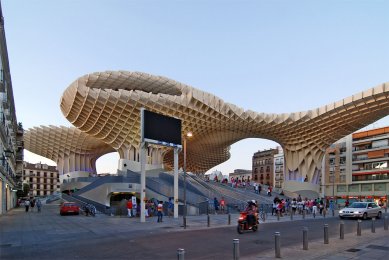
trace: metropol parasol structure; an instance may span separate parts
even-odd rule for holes
[[[127,168],[136,170],[139,163],[140,139],[140,109],[144,108],[150,111],[177,118],[182,119],[182,138],[188,131],[193,132],[193,138],[188,139],[187,160],[187,171],[202,173],[230,158],[230,146],[240,140],[247,138],[261,138],[273,140],[283,146],[285,159],[285,168],[284,189],[293,192],[304,190],[318,191],[323,157],[326,149],[333,143],[343,137],[388,115],[389,111],[389,83],[383,84],[327,105],[306,111],[281,114],[268,114],[242,109],[211,94],[167,78],[139,72],[117,71],[108,71],[87,74],[74,81],[64,92],[60,101],[61,112],[75,128],[55,127],[41,127],[29,129],[26,134],[25,149],[56,161],[63,174],[81,169],[87,171],[95,172],[95,162],[98,157],[106,153],[117,151],[120,157],[119,168],[124,170]],[[151,167],[163,167],[168,170],[173,168],[173,148],[149,145],[147,153],[147,164]],[[50,129],[54,129],[55,134],[49,134]],[[183,166],[181,158],[178,165]]]

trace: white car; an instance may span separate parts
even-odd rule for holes
[[[345,208],[344,208],[339,211],[339,217],[343,219],[343,218],[347,217],[354,218],[360,218],[365,219],[375,217],[378,219],[382,217],[382,209],[374,202],[354,202],[349,206]]]

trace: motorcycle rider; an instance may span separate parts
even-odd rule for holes
[[[250,228],[256,223],[256,219],[255,215],[257,212],[257,206],[254,200],[250,201],[248,201],[248,204],[245,210],[246,213],[247,211],[247,221]]]

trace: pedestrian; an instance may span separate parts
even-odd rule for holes
[[[292,209],[292,214],[295,215],[296,214],[297,206],[297,202],[296,198],[293,198],[291,205]]]
[[[37,199],[36,204],[38,211],[39,212],[41,212],[42,204],[41,200],[39,199]]]
[[[159,201],[157,208],[158,214],[157,212],[158,217],[157,222],[163,222],[163,215],[162,210],[163,212],[163,206],[162,201]]]
[[[136,203],[132,203],[133,206],[132,211],[132,216],[135,217],[137,216],[137,204]],[[135,199],[134,201],[136,201]]]
[[[25,206],[25,212],[28,212],[29,210],[30,205],[30,201],[27,199],[24,204]]]
[[[214,204],[215,214],[217,214],[217,212],[219,209],[219,203],[216,197],[214,197]]]
[[[172,201],[172,198],[169,198],[168,205],[168,215],[169,217],[174,215],[174,205]]]
[[[33,198],[30,203],[31,211],[32,213],[35,205],[35,199]]]
[[[222,198],[220,201],[220,209],[222,213],[225,213],[225,201],[223,197]]]
[[[128,217],[131,218],[132,216],[132,212],[133,206],[131,198],[130,198],[127,203]]]

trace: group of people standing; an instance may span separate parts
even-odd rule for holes
[[[172,199],[173,198],[169,198],[169,201],[164,203],[163,201],[156,200],[154,199],[146,201],[145,210],[145,216],[147,217],[151,217],[156,215],[158,217],[157,222],[162,222],[163,217],[164,213],[162,212],[166,211],[166,206],[167,208],[167,212],[168,216],[173,216],[174,212],[174,205]],[[128,217],[135,217],[140,214],[139,213],[139,209],[138,205],[135,200],[130,199],[127,201],[127,205]]]
[[[292,212],[292,214],[301,214],[305,213],[314,215],[319,214],[321,215],[326,210],[326,206],[331,209],[331,202],[328,203],[328,205],[325,205],[324,200],[319,198],[317,199],[307,199],[309,198],[302,199],[300,195],[296,198],[291,199],[293,200],[288,199],[284,200],[277,197],[275,197],[273,203],[272,214],[280,214],[281,216],[286,212]]]
[[[36,205],[38,212],[41,212],[42,204],[41,200],[38,198],[39,199],[32,198],[30,199],[28,199],[24,201],[25,211],[25,212],[29,212],[30,207],[32,212],[33,210],[34,212],[34,208]]]

